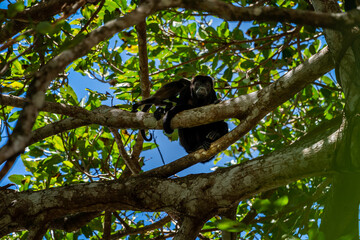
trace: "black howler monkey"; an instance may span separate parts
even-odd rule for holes
[[[358,4],[359,4],[359,1],[357,0],[345,0],[344,3],[344,7],[346,12],[352,10],[352,9],[356,9]]]
[[[155,94],[144,100],[135,103],[132,107],[132,112],[136,112],[138,107],[145,105],[142,110],[143,112],[147,112],[153,104],[159,106],[163,105],[166,108],[159,108],[154,112],[154,116],[158,121],[162,117],[163,113],[164,113],[170,110],[172,106],[172,102],[178,103],[176,102],[178,101],[177,97],[185,88],[189,88],[190,84],[190,80],[186,79],[180,79],[180,80],[173,82],[168,83],[163,86],[157,90]],[[152,135],[150,135],[150,138],[147,138],[144,130],[140,130],[143,137],[146,141],[152,141]]]
[[[186,79],[181,79],[177,81],[169,83],[160,88],[156,93],[147,99],[138,102],[133,105],[132,111],[135,112],[140,105],[145,105],[142,111],[146,112],[150,108],[152,104],[159,105],[165,105],[165,109],[160,107],[154,112],[154,116],[158,121],[164,112],[166,113],[163,126],[166,133],[172,133],[173,131],[170,126],[171,120],[176,114],[182,111],[219,102],[213,87],[213,80],[211,77],[207,76],[198,75],[190,81]],[[216,122],[190,128],[179,128],[179,139],[180,143],[185,149],[188,154],[202,148],[208,150],[212,142],[213,142],[227,133],[228,133],[228,127],[227,123],[223,121]],[[141,130],[141,134],[145,140],[150,141],[152,136],[148,139],[146,138],[144,130]],[[172,106],[172,102],[176,102],[176,106]],[[213,158],[213,157],[202,162],[207,162]],[[179,98],[176,97],[180,94]],[[171,102],[166,102],[167,100]]]
[[[213,88],[213,81],[212,77],[199,75],[193,78],[189,87],[182,90],[176,105],[167,112],[166,113],[164,121],[164,129],[166,133],[172,133],[173,131],[170,126],[172,118],[179,112],[186,110],[211,104],[218,103],[219,101]],[[213,142],[227,133],[228,133],[228,127],[227,123],[223,121],[216,122],[190,128],[181,128],[178,130],[180,143],[185,149],[188,154],[202,148],[206,150],[210,149],[211,142]],[[204,163],[212,159],[213,157],[202,162]]]

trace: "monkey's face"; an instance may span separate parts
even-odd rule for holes
[[[207,98],[210,94],[213,87],[213,83],[211,78],[207,76],[196,76],[194,80],[193,79],[192,90],[193,92],[196,96],[196,98],[201,99]]]
[[[197,81],[196,83],[195,81],[194,87],[195,93],[197,97],[198,98],[200,99],[205,98],[209,95],[212,88],[212,87],[211,83],[207,82],[203,82]]]

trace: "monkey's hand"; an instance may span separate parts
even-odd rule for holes
[[[160,107],[159,107],[155,110],[154,115],[154,116],[156,120],[160,120],[164,115],[166,111],[164,108]]]
[[[206,140],[196,149],[199,150],[197,149],[202,149],[206,150],[206,151],[210,149],[211,143],[211,141],[207,140]]]
[[[137,108],[139,107],[138,103],[134,103],[136,104],[133,104],[131,113],[132,112],[137,112]]]
[[[213,131],[209,132],[206,136],[206,138],[212,142],[216,140],[220,137],[220,134],[219,133],[215,131]]]
[[[173,133],[174,130],[172,129],[170,125],[170,121],[165,121],[163,125],[163,126],[165,133],[169,134]]]

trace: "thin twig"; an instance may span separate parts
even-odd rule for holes
[[[113,128],[109,128],[110,130],[113,134],[118,147],[120,153],[123,158],[126,165],[129,168],[133,175],[135,175],[139,173],[141,169],[138,163],[139,162],[132,161],[130,157],[127,153],[121,139],[121,137],[117,129]]]
[[[159,146],[156,141],[156,138],[154,137],[154,142],[160,155],[161,159],[163,163],[163,165],[167,165],[166,164],[163,157],[161,150],[160,150]],[[154,134],[152,135],[154,136]]]

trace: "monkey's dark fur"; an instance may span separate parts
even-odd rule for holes
[[[345,10],[346,12],[352,10],[352,9],[356,9],[359,4],[359,1],[357,0],[345,0],[344,5]]]
[[[136,112],[138,107],[145,105],[142,110],[143,112],[147,112],[153,104],[157,106],[165,106],[165,108],[159,108],[154,112],[154,116],[158,121],[164,113],[170,110],[172,106],[172,102],[177,103],[178,99],[177,97],[185,88],[189,88],[191,82],[187,79],[180,79],[180,80],[173,82],[168,83],[161,87],[155,94],[144,100],[135,103],[132,108],[132,112]],[[148,141],[152,141],[152,135],[150,135],[150,138],[147,138],[144,130],[140,130],[144,140]]]
[[[135,103],[132,110],[134,113],[140,105],[145,105],[142,111],[146,112],[150,108],[152,104],[159,106],[164,105],[165,109],[160,107],[154,112],[154,116],[158,121],[162,116],[164,112],[166,114],[164,120],[163,126],[166,133],[171,134],[173,130],[170,125],[173,117],[178,113],[182,111],[207,105],[214,104],[219,102],[213,87],[213,80],[211,77],[207,76],[198,75],[190,81],[186,79],[181,79],[177,81],[169,83],[160,88],[154,95],[142,101]],[[216,122],[190,128],[181,128],[178,130],[180,143],[185,149],[188,154],[202,148],[209,150],[211,143],[228,133],[228,127],[227,123],[223,121]],[[152,135],[149,140],[145,134],[144,130],[140,130],[144,140],[151,141]],[[213,157],[202,162],[207,162],[213,158]],[[176,103],[175,107],[171,103]]]
[[[166,106],[167,110],[168,110],[172,107],[172,102],[177,102],[177,95],[184,89],[190,86],[190,81],[187,79],[180,79],[180,80],[173,82],[168,83],[163,86],[159,89],[158,88],[157,92],[148,98],[144,100],[137,102],[133,105],[132,110],[134,112],[136,112],[137,108],[143,105],[145,105],[142,111],[146,112],[153,104],[159,106],[161,105]],[[164,100],[169,100],[170,102],[167,102]]]
[[[170,126],[172,118],[178,113],[182,111],[207,105],[218,103],[219,101],[213,88],[213,81],[211,77],[207,76],[197,75],[191,82],[190,86],[182,90],[176,105],[167,112],[166,113],[164,121],[164,129],[166,133],[172,133],[173,131]],[[181,128],[178,130],[180,143],[185,149],[188,154],[202,148],[209,150],[211,143],[228,133],[228,127],[227,123],[223,121],[216,122],[191,128]],[[204,163],[212,159],[213,157],[202,162]]]

